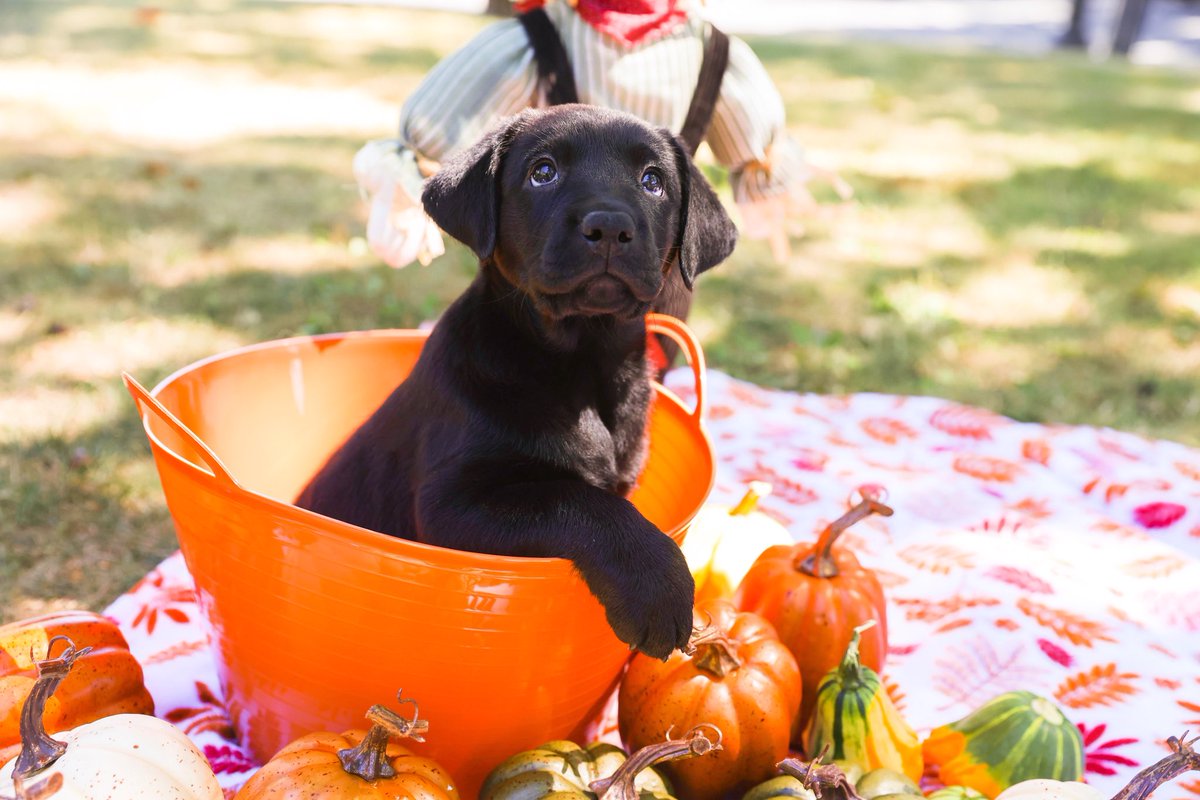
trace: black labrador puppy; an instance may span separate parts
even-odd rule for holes
[[[329,460],[298,497],[297,505],[359,526],[448,548],[504,555],[568,558],[606,609],[607,619],[620,639],[652,656],[664,658],[687,641],[692,625],[693,581],[680,549],[625,498],[642,469],[651,386],[645,354],[647,338],[644,316],[661,292],[670,270],[678,270],[689,290],[696,275],[728,257],[737,232],[710,186],[669,131],[651,128],[633,116],[589,106],[568,105],[521,113],[499,125],[429,179],[423,195],[424,208],[445,231],[473,249],[480,259],[480,274],[438,321],[409,377]]]

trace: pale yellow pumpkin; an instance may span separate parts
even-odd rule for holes
[[[696,587],[696,604],[731,595],[760,554],[772,545],[793,545],[793,538],[781,524],[757,509],[758,501],[772,492],[771,484],[754,480],[750,483],[744,497],[732,508],[706,504],[693,522],[681,548],[692,572]]]

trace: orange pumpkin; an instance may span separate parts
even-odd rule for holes
[[[728,600],[714,600],[699,607],[695,614],[699,629],[692,639],[691,655],[676,651],[664,662],[639,654],[634,655],[618,692],[618,723],[621,736],[631,751],[665,739],[671,731],[686,731],[700,724],[711,724],[723,732],[721,751],[704,758],[661,765],[676,784],[679,796],[695,800],[713,800],[733,790],[742,790],[773,775],[775,764],[787,755],[789,735],[800,700],[800,676],[794,657],[779,641],[773,628],[757,615],[738,612]]]
[[[45,655],[50,640],[57,636],[66,636],[82,651],[91,649],[78,657],[72,669],[46,704],[43,718],[45,729],[50,734],[71,729],[100,718],[122,713],[153,714],[154,702],[144,685],[142,668],[129,651],[126,641],[115,623],[106,617],[86,611],[60,611],[0,626],[0,764],[19,749],[20,739],[19,723],[21,710],[38,676],[35,658]]]
[[[318,732],[301,737],[283,748],[247,782],[237,794],[234,800],[284,800],[299,796],[315,800],[353,797],[362,800],[458,800],[459,794],[454,782],[435,760],[417,755],[398,743],[391,741],[392,736],[423,741],[422,734],[429,726],[414,713],[410,721],[383,706],[375,705],[365,715],[374,725],[367,731],[356,729],[342,733]],[[401,697],[400,703],[414,702]]]
[[[853,554],[843,549],[832,550],[840,532],[873,513],[889,517],[893,510],[879,501],[874,492],[863,490],[863,500],[827,527],[815,542],[769,548],[754,562],[732,598],[738,609],[759,614],[774,626],[780,639],[796,658],[802,677],[803,697],[792,739],[798,744],[815,707],[818,685],[825,675],[840,664],[855,628],[873,619],[876,624],[863,634],[860,647],[861,662],[880,673],[887,653],[886,604],[882,587],[874,573],[862,566]]]

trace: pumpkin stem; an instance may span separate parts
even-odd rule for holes
[[[414,707],[412,720],[406,719],[381,704],[372,706],[365,715],[373,724],[357,747],[340,750],[338,756],[344,770],[368,781],[395,777],[396,773],[387,756],[387,747],[391,737],[410,738],[420,742],[424,741],[422,734],[428,730],[428,722],[419,718],[419,711],[416,701],[411,698],[403,698],[401,689],[396,698],[401,703],[411,703]]]
[[[863,800],[842,769],[835,764],[821,765],[821,761],[829,752],[830,746],[828,742],[814,760],[808,764],[796,758],[789,758],[777,763],[776,767],[783,772],[802,781],[805,787],[812,791],[817,800],[821,800],[823,795],[822,790],[829,790],[846,800]]]
[[[703,723],[692,728],[682,739],[671,740],[669,728],[664,742],[648,745],[630,755],[611,776],[593,781],[589,786],[590,790],[598,796],[598,800],[639,800],[639,792],[635,785],[636,776],[646,768],[656,764],[701,755],[722,749],[722,732],[714,725]],[[715,742],[704,735],[704,728],[708,728],[715,732]]]
[[[798,559],[794,565],[796,569],[814,577],[827,578],[837,577],[839,571],[832,555],[832,547],[841,533],[863,519],[875,514],[890,516],[894,513],[893,509],[883,503],[877,494],[862,490],[862,500],[837,519],[831,523],[823,530],[811,552],[806,558]]]
[[[736,653],[736,644],[720,628],[713,624],[710,619],[709,624],[703,628],[695,631],[689,641],[686,653],[692,656],[694,666],[701,671],[718,680],[741,667],[742,662]]]
[[[770,495],[773,490],[772,484],[764,481],[753,481],[748,484],[747,492],[736,505],[728,512],[730,516],[742,516],[747,515],[754,511],[762,498]]]
[[[1111,800],[1144,800],[1161,785],[1190,770],[1200,770],[1200,756],[1191,746],[1200,740],[1200,736],[1187,741],[1188,732],[1181,737],[1168,737],[1167,743],[1172,751],[1171,755],[1164,758],[1135,775],[1128,785],[1114,796]]]
[[[853,629],[851,639],[844,654],[843,658],[838,667],[839,677],[843,685],[854,687],[861,686],[864,681],[864,668],[860,659],[860,641],[862,632],[876,626],[876,619],[870,619]]]
[[[35,662],[38,676],[22,708],[19,727],[23,747],[14,764],[13,776],[23,780],[33,774],[50,766],[61,757],[67,748],[66,744],[50,737],[45,730],[43,719],[46,704],[64,678],[69,674],[76,660],[91,651],[91,646],[78,651],[69,637],[58,635],[50,639],[47,645],[46,659]],[[66,648],[58,658],[51,658],[50,654],[56,642],[61,640],[67,643]]]

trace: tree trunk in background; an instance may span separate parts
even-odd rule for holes
[[[1086,0],[1073,0],[1070,20],[1068,28],[1059,41],[1060,46],[1081,48],[1086,46],[1086,38],[1084,32],[1084,16],[1086,8]]]
[[[1130,49],[1137,39],[1140,32],[1146,9],[1149,0],[1123,0],[1112,47],[1113,52],[1122,56],[1127,55]]]

